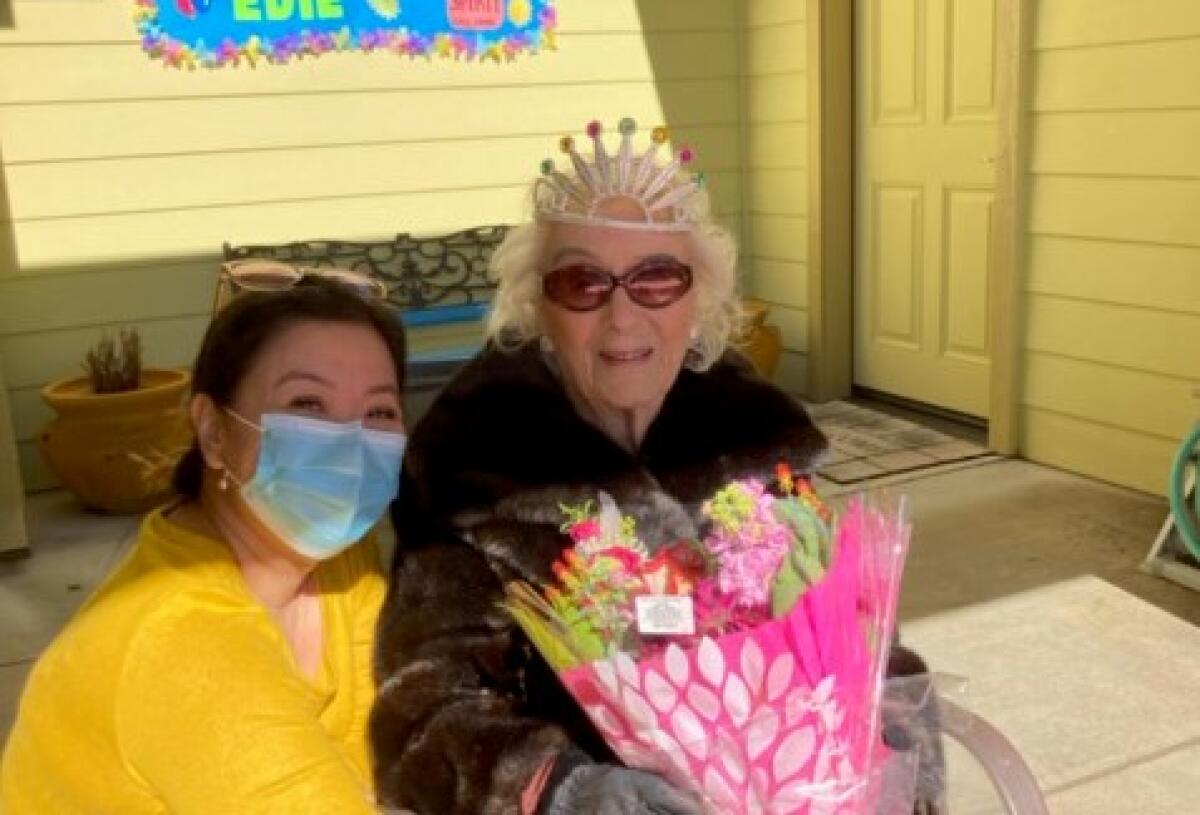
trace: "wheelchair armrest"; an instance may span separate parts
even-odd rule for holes
[[[1013,745],[999,730],[982,718],[944,697],[939,697],[942,732],[961,744],[984,768],[1001,799],[1007,815],[1048,815],[1048,810],[1041,790],[1032,772]]]

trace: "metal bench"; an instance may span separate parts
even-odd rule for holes
[[[410,333],[410,348],[415,331],[441,326],[477,323],[484,317],[497,283],[488,270],[490,255],[506,234],[508,226],[496,225],[469,229],[443,235],[418,236],[402,233],[389,240],[375,241],[318,240],[272,245],[223,246],[225,261],[253,258],[271,259],[307,266],[344,268],[368,274],[385,282],[388,288],[388,302]],[[409,352],[407,391],[414,396],[439,389],[453,373],[480,349],[480,341],[460,342],[448,346]]]

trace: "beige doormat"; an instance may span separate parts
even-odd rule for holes
[[[858,487],[901,480],[914,474],[925,475],[937,470],[947,470],[986,462],[1000,458],[984,447],[888,414],[842,401],[806,405],[815,422],[829,439],[831,449],[816,473],[831,487]]]

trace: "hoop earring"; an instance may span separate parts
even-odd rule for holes
[[[229,478],[227,469],[222,468],[221,475],[218,481],[217,486],[219,491],[224,492],[228,490],[229,484]]]

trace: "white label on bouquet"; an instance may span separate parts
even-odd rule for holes
[[[692,599],[690,596],[672,595],[642,595],[635,598],[638,632],[645,635],[693,635],[695,631],[695,623]]]

